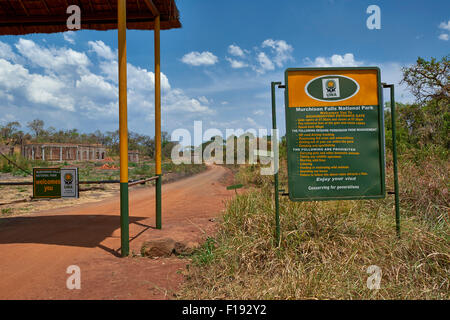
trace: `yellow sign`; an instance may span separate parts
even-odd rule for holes
[[[366,69],[354,70],[300,70],[302,71],[290,70],[287,72],[288,94],[288,104],[289,108],[309,107],[336,106],[350,106],[373,105],[378,105],[378,69]]]

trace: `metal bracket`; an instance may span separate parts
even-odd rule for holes
[[[283,89],[287,88],[286,87],[285,85],[280,85],[282,84],[278,85],[278,88]]]

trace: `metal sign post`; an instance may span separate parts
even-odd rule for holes
[[[398,172],[397,161],[396,138],[396,122],[395,103],[394,84],[386,85],[388,84],[383,84],[383,88],[389,88],[390,90],[391,117],[392,133],[393,162],[394,180],[395,207],[396,221],[396,229],[397,235],[400,239],[400,219],[399,196]]]
[[[278,246],[280,242],[280,226],[279,203],[279,192],[278,187],[279,189],[278,180],[278,167],[275,167],[274,178],[274,186],[275,208],[275,212],[276,234],[276,245]],[[281,85],[281,82],[272,82],[271,85],[272,112],[272,127],[274,134],[277,130],[276,117],[276,105],[275,88],[277,85]],[[276,151],[275,150],[274,146],[272,146],[272,152]],[[278,144],[278,136],[275,140]],[[277,161],[274,162],[277,163]],[[278,157],[278,152],[277,155]]]

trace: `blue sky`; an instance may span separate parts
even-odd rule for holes
[[[269,1],[264,0],[190,1],[177,1],[183,27],[179,29],[163,31],[161,35],[161,46],[163,82],[163,130],[170,133],[177,128],[192,130],[194,121],[203,121],[203,129],[216,128],[225,132],[225,129],[269,128],[271,124],[270,81],[283,81],[284,70],[289,67],[322,66],[379,66],[382,71],[382,81],[398,84],[401,77],[401,67],[414,63],[418,56],[440,58],[450,53],[450,2],[445,0],[422,1],[401,1],[325,0],[303,1],[297,0]],[[77,128],[80,132],[109,131],[118,129],[117,76],[116,54],[117,46],[117,31],[80,31],[73,33],[18,36],[0,36],[0,124],[17,120],[24,124],[38,117],[57,129]],[[132,30],[127,33],[128,59],[128,78],[129,130],[154,136],[153,32]],[[379,5],[381,12],[381,30],[369,30],[366,25],[368,5]],[[284,119],[282,91],[278,90],[278,124],[284,134]],[[399,86],[396,92],[398,101],[411,102],[412,98],[407,89]]]

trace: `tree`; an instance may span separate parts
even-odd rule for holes
[[[21,126],[19,122],[15,121],[14,122],[10,122],[5,125],[6,126],[0,127],[1,136],[4,141],[7,142],[11,139],[12,139],[14,135],[18,132],[18,130]]]
[[[402,68],[403,76],[401,83],[407,84],[419,103],[424,103],[431,100],[443,100],[447,103],[450,103],[450,54],[438,61],[434,58],[428,61],[420,57],[418,57],[416,64],[409,67]]]
[[[34,133],[34,137],[37,138],[43,133],[44,129],[44,121],[39,119],[36,119],[32,121],[27,123],[27,127]]]
[[[403,78],[401,82],[407,84],[417,100],[417,103],[406,107],[398,108],[400,124],[407,129],[409,135],[408,142],[418,147],[423,148],[424,146],[437,145],[449,150],[450,146],[449,128],[450,124],[450,54],[437,61],[434,57],[429,61],[419,57],[415,65],[403,69]]]

